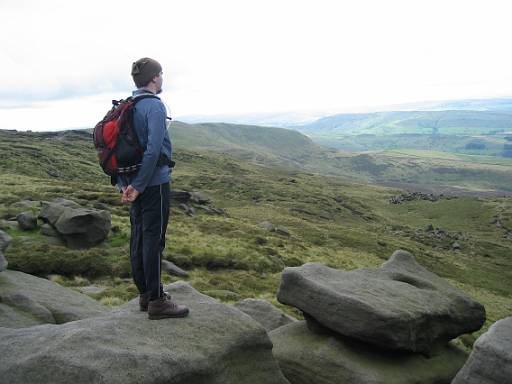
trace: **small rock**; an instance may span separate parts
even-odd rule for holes
[[[258,226],[268,231],[273,232],[275,229],[274,225],[270,222],[268,221],[264,221],[259,223],[258,222]]]
[[[289,237],[291,234],[290,232],[287,228],[283,227],[277,227],[276,229],[275,227],[275,232],[281,235]]]
[[[191,197],[189,192],[185,191],[175,190],[171,190],[170,195],[170,200],[173,201],[183,203],[188,203]]]
[[[457,242],[453,242],[451,246],[453,250],[460,250],[461,248],[460,244]]]
[[[194,192],[190,192],[190,200],[195,203],[200,204],[208,204],[210,201],[211,200],[207,197],[201,192],[196,191]]]
[[[174,263],[164,259],[162,259],[161,262],[161,269],[172,275],[183,277],[187,277],[189,273],[185,271],[179,267],[174,264]]]
[[[23,212],[19,214],[18,214],[16,218],[19,226],[22,230],[31,230],[37,228],[37,217],[31,212]]]
[[[59,235],[57,231],[50,225],[47,223],[46,223],[42,225],[40,231],[42,235],[52,237],[58,237]]]

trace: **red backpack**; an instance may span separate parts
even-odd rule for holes
[[[139,142],[133,126],[133,108],[137,102],[145,98],[158,98],[157,96],[145,94],[134,97],[129,97],[120,101],[114,100],[112,102],[113,106],[101,121],[97,123],[93,131],[93,139],[95,147],[97,151],[99,163],[105,173],[112,177],[112,182],[114,185],[117,174],[131,174],[136,172],[140,167],[142,160],[144,151]]]

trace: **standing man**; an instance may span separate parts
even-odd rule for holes
[[[166,127],[166,110],[161,100],[156,97],[146,97],[137,102],[133,110],[133,125],[140,144],[145,149],[141,165],[137,173],[131,177],[121,177],[118,183],[123,192],[122,201],[131,205],[130,210],[131,233],[130,246],[130,258],[133,277],[140,294],[139,298],[140,310],[148,312],[149,319],[161,319],[171,317],[186,317],[189,312],[188,308],[174,302],[168,294],[163,291],[161,280],[161,259],[165,244],[165,237],[169,216],[170,186],[170,163],[172,151],[170,139]],[[134,97],[145,95],[156,95],[162,92],[162,67],[157,61],[150,58],[142,58],[133,63],[131,74],[137,88],[133,93]]]

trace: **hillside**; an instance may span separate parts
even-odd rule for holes
[[[484,191],[502,194],[512,190],[512,174],[509,167],[512,163],[507,159],[498,160],[481,156],[448,155],[433,151],[403,151],[397,150],[375,151],[363,154],[346,152],[322,147],[298,132],[286,129],[239,125],[210,123],[206,124],[188,124],[173,122],[171,126],[171,133],[176,149],[184,148],[191,150],[208,151],[226,154],[241,160],[247,160],[258,164],[278,166],[327,175],[340,176],[348,180],[381,184],[396,183],[410,184],[410,187],[423,189],[425,185],[444,190],[452,189],[479,192]]]
[[[467,135],[500,133],[512,130],[512,113],[499,111],[443,110],[445,111],[415,111],[381,112],[366,114],[344,114],[325,117],[307,125],[292,127],[302,132],[314,134],[346,135],[367,134],[381,135],[394,134]]]
[[[210,206],[225,213],[213,214],[199,208],[191,216],[176,205],[172,207],[171,222],[168,232],[168,246],[163,257],[190,271],[189,282],[203,292],[228,290],[241,297],[259,297],[274,301],[282,267],[313,261],[323,262],[332,267],[348,269],[377,266],[399,248],[411,251],[421,264],[445,278],[486,305],[488,316],[487,325],[512,313],[512,262],[509,256],[512,238],[512,204],[509,199],[497,197],[441,197],[435,200],[414,199],[400,204],[391,204],[389,199],[404,192],[398,189],[351,182],[338,176],[328,176],[244,160],[225,153],[187,148],[181,143],[175,147],[177,166],[173,174],[173,188],[181,190],[198,190],[210,197]],[[37,231],[25,231],[4,227],[13,238],[13,243],[6,254],[11,268],[44,276],[76,289],[92,284],[106,289],[92,296],[107,305],[118,305],[136,295],[135,286],[130,282],[128,255],[129,227],[128,209],[96,165],[90,137],[87,132],[33,133],[0,132],[3,151],[9,150],[9,161],[0,165],[0,219],[11,219],[22,209],[14,204],[23,199],[46,200],[62,197],[76,201],[85,206],[107,205],[112,212],[113,228],[106,243],[86,251],[75,251],[51,244]],[[372,169],[374,158],[357,155],[355,162],[363,169]],[[390,154],[390,163],[401,156],[405,165],[415,154]],[[267,220],[282,231],[272,233],[259,225]],[[469,347],[475,336],[468,336],[460,341]],[[191,137],[189,141],[199,143],[203,137]],[[267,147],[265,152],[275,151],[275,147]],[[281,305],[288,313],[298,314]],[[38,156],[37,161],[31,160],[34,153]],[[384,172],[377,166],[375,173]],[[434,163],[443,159],[433,158]]]
[[[431,150],[456,153],[474,154],[492,156],[510,156],[510,132],[512,132],[512,111],[506,110],[486,111],[458,110],[427,111],[382,112],[365,114],[345,114],[326,117],[307,125],[295,126],[293,128],[307,135],[317,143],[339,149],[351,151],[406,149]],[[493,104],[488,108],[501,106],[505,108],[507,104]]]

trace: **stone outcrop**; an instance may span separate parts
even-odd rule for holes
[[[364,383],[379,384],[435,384],[444,383],[448,384],[463,365],[467,355],[452,345],[436,346],[431,352],[431,356],[427,357],[421,354],[398,351],[383,351],[370,345],[328,331],[324,334],[317,334],[309,331],[304,321],[300,321],[281,327],[269,333],[274,346],[273,353],[287,379],[293,384],[360,384]]]
[[[408,252],[396,251],[389,260],[378,269],[361,269],[348,272],[330,268],[320,264],[309,263],[299,267],[286,268],[283,272],[278,297],[279,302],[294,306],[311,316],[324,326],[340,334],[388,349],[398,349],[416,352],[429,352],[435,344],[445,342],[462,334],[473,332],[481,328],[485,320],[485,308],[439,277],[420,266]]]
[[[10,244],[12,240],[10,236],[5,232],[1,230],[0,231],[0,272],[6,269],[8,264],[4,254],[5,251]]]
[[[39,217],[53,228],[65,242],[68,247],[78,249],[89,248],[100,243],[106,239],[111,227],[111,215],[109,211],[81,207],[77,204],[71,201],[63,199],[57,199],[52,202],[45,205],[41,211]],[[47,229],[46,233],[50,233]]]
[[[298,321],[296,319],[284,313],[269,302],[265,300],[247,298],[234,304],[235,307],[250,316],[261,324],[268,332],[287,324]]]
[[[22,329],[0,328],[0,349],[2,353],[0,368],[0,376],[2,380],[11,384],[24,383],[115,383],[224,384],[288,384],[272,354],[272,344],[265,330],[255,321],[238,310],[199,293],[186,283],[180,282],[167,287],[174,299],[190,307],[191,311],[187,318],[152,321],[147,319],[147,313],[139,311],[137,299],[107,314],[60,325],[44,325]]]
[[[87,296],[61,286],[48,280],[13,270],[7,270],[0,273],[0,327],[17,328],[22,328],[45,323],[58,324],[100,315],[108,309]]]
[[[468,360],[452,382],[454,384],[497,384],[512,383],[512,317],[508,317],[493,324],[488,331],[478,338],[473,346],[473,350]]]
[[[31,230],[37,228],[37,217],[31,212],[26,211],[28,212],[23,212],[19,214],[18,214],[16,218],[19,226],[22,230]]]

